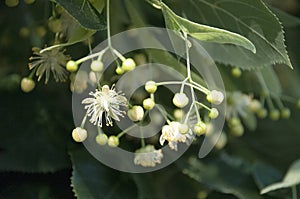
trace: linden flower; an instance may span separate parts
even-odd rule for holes
[[[182,129],[182,124],[178,122],[172,122],[168,125],[163,126],[162,131],[162,133],[160,137],[160,143],[162,146],[167,139],[168,143],[168,144],[171,149],[177,151],[177,144],[178,142],[187,143],[192,140],[193,136],[192,135],[192,131],[189,129],[187,133],[184,134],[180,133],[181,127]]]
[[[119,121],[120,121],[119,116],[123,117],[126,112],[121,110],[120,111],[121,107],[127,107],[127,99],[121,94],[115,91],[114,84],[110,89],[108,85],[104,85],[101,89],[101,90],[96,89],[96,91],[95,92],[91,92],[88,94],[94,97],[92,98],[87,98],[82,101],[82,104],[86,104],[84,108],[87,109],[87,115],[91,117],[89,121],[93,124],[102,127],[102,119],[103,113],[105,116],[106,124],[107,126],[111,125],[112,126],[113,124],[112,119]]]
[[[45,73],[45,84],[47,84],[50,77],[50,73],[51,71],[54,77],[54,78],[57,82],[61,82],[65,81],[67,77],[67,73],[68,73],[65,68],[66,62],[70,59],[68,55],[64,55],[64,51],[63,51],[59,48],[55,48],[51,50],[45,51],[41,54],[39,48],[33,48],[33,53],[35,56],[30,57],[30,61],[32,61],[29,65],[29,69],[32,70],[32,69],[36,70],[36,76],[38,76],[38,80],[39,82]]]
[[[155,164],[160,164],[163,157],[162,151],[161,149],[157,150],[155,149],[153,145],[148,145],[144,147],[137,150],[136,151],[134,159],[134,164],[143,166],[144,167],[154,167],[157,165]]]

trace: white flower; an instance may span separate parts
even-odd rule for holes
[[[148,145],[144,147],[137,150],[136,151],[134,159],[134,164],[143,166],[144,167],[153,167],[157,165],[155,164],[160,164],[163,157],[162,151],[161,149],[157,150],[155,149],[153,145]]]
[[[122,106],[123,107],[127,107],[127,100],[124,96],[119,93],[116,92],[114,87],[113,85],[111,89],[110,90],[108,85],[104,85],[101,90],[100,92],[97,88],[95,92],[90,92],[90,95],[94,97],[92,98],[87,98],[82,101],[82,104],[88,104],[83,108],[87,109],[87,115],[91,117],[89,121],[93,124],[102,127],[102,115],[105,114],[106,124],[107,126],[111,125],[112,127],[112,119],[119,121],[119,116],[123,117],[125,113],[125,111],[120,110]]]
[[[187,143],[193,139],[192,131],[189,129],[187,133],[184,134],[180,133],[180,131],[182,124],[178,122],[172,122],[168,125],[163,126],[162,131],[162,133],[160,137],[160,143],[162,146],[167,139],[168,143],[168,144],[171,149],[177,151],[177,144],[178,142]]]

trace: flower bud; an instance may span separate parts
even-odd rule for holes
[[[290,117],[291,113],[290,109],[286,108],[283,108],[281,111],[281,117],[285,119],[288,119]]]
[[[135,122],[142,120],[144,116],[144,109],[140,106],[133,106],[132,108],[128,110],[128,115],[129,119]]]
[[[133,70],[136,66],[136,64],[133,59],[129,58],[125,59],[122,63],[122,69],[125,71],[129,71]]]
[[[235,67],[235,69],[234,67],[231,71],[232,76],[237,78],[241,76],[242,72],[240,68]]]
[[[149,93],[155,93],[155,92],[157,89],[156,83],[153,81],[150,81],[146,82],[145,86],[145,90]]]
[[[78,142],[82,142],[86,140],[87,136],[87,131],[84,129],[80,127],[75,128],[72,132],[72,137],[74,141]]]
[[[144,109],[149,110],[153,109],[154,105],[155,107],[155,102],[152,100],[154,99],[148,98],[143,101],[143,105]]]
[[[217,109],[216,108],[212,108],[208,116],[212,119],[214,119],[218,117],[219,113]]]
[[[109,136],[108,141],[108,145],[111,147],[117,147],[119,144],[119,138],[116,136]]]
[[[244,128],[242,124],[238,124],[240,125],[235,125],[230,127],[231,134],[237,137],[239,137],[243,135],[244,133]]]
[[[102,133],[96,136],[96,142],[100,145],[104,145],[108,142],[108,138],[106,134]]]
[[[122,75],[124,73],[124,69],[121,67],[117,67],[115,71],[118,75]]]
[[[95,72],[101,72],[102,71],[104,66],[102,61],[98,60],[93,60],[90,66],[91,70]]]
[[[274,120],[275,121],[279,119],[280,118],[280,114],[279,110],[275,109],[274,109],[270,111],[270,116],[269,114],[270,119]]]
[[[262,119],[266,117],[268,115],[268,111],[264,108],[260,108],[257,112],[257,116]]]
[[[68,61],[66,65],[66,69],[71,72],[75,72],[78,68],[78,65],[75,61],[71,60],[69,61]]]
[[[208,93],[206,97],[208,101],[208,102],[218,105],[222,103],[224,99],[224,96],[222,92],[214,90],[212,90],[212,91]]]
[[[227,143],[227,135],[223,132],[222,132],[218,139],[218,140],[215,145],[216,149],[220,149],[219,150],[225,147]]]
[[[179,108],[183,108],[184,107],[188,104],[189,100],[189,99],[186,95],[185,93],[176,93],[173,98],[173,104]]]
[[[181,109],[175,109],[173,113],[175,119],[178,120],[182,120],[185,114],[183,110]]]
[[[35,86],[35,82],[30,78],[25,77],[25,79],[24,77],[21,81],[21,87],[22,91],[27,93],[33,90]]]
[[[300,98],[296,103],[296,106],[299,110],[300,108]]]
[[[253,100],[251,100],[249,106],[250,110],[255,113],[257,113],[262,107],[261,103],[257,100],[255,99]]]
[[[194,133],[198,136],[200,136],[206,133],[207,127],[205,123],[201,121],[199,122],[196,124],[195,124],[193,129]]]
[[[182,134],[186,134],[189,130],[189,128],[187,124],[180,124],[179,128],[179,132]]]

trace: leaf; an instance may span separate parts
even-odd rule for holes
[[[300,160],[297,160],[291,165],[286,174],[283,180],[283,181],[276,183],[270,185],[261,190],[261,194],[263,194],[279,189],[286,188],[298,185],[300,182]]]
[[[190,19],[206,24],[235,32],[248,38],[256,47],[256,54],[246,50],[241,47],[204,42],[200,42],[212,57],[215,61],[245,69],[251,69],[263,67],[278,63],[282,63],[287,65],[292,69],[292,65],[284,45],[284,34],[282,28],[278,19],[265,5],[261,0],[228,0],[224,1],[216,0],[189,0],[190,3],[181,9]]]
[[[67,0],[57,0],[57,4],[58,3],[80,24],[85,28],[87,29],[96,30],[102,30],[106,28],[105,21],[103,17],[91,4],[88,0],[71,0],[73,1]]]
[[[277,97],[281,95],[282,94],[282,90],[280,82],[277,75],[272,67],[267,67],[257,72],[260,73],[262,73],[261,74],[263,78],[263,83],[271,93],[271,94],[276,96]]]
[[[285,28],[289,28],[296,27],[300,25],[300,18],[296,17],[285,12],[274,7],[269,6],[273,13],[277,14],[276,15],[280,20]]]
[[[240,166],[236,166],[230,165],[222,160],[216,158],[210,161],[201,161],[195,158],[190,158],[189,162],[189,166],[182,172],[202,184],[208,185],[211,189],[219,191],[228,194],[232,194],[239,198],[244,199],[252,198],[250,199],[263,198],[259,194],[250,176]]]
[[[70,140],[70,132],[68,125],[73,121],[66,119],[69,115],[65,114],[70,107],[66,107],[63,98],[57,98],[58,92],[49,94],[48,98],[44,98],[45,94],[27,95],[20,93],[7,93],[1,92],[1,100],[6,106],[1,107],[0,114],[3,116],[0,125],[1,130],[0,133],[1,138],[0,149],[0,171],[40,172],[53,172],[70,167],[70,162],[66,150],[67,141]]]
[[[71,180],[72,185],[75,196],[81,199],[90,198],[88,199],[109,198],[136,198],[136,187],[132,186],[135,184],[130,180],[126,179],[122,179],[122,175],[118,172],[105,166],[94,158],[84,149],[78,150],[72,150],[70,153],[73,166],[73,170]],[[132,190],[129,193],[128,190]]]
[[[246,38],[238,34],[228,31],[221,29],[208,26],[196,23],[183,18],[177,15],[167,6],[163,3],[162,4],[162,8],[167,28],[180,32],[181,31],[183,31],[187,33],[193,37],[199,40],[207,42],[212,42],[224,44],[233,44],[239,46],[241,46],[253,52],[254,54],[256,51],[255,46]]]

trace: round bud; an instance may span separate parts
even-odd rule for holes
[[[101,72],[102,71],[104,66],[102,61],[98,60],[93,60],[90,66],[91,70],[95,72]]]
[[[208,101],[208,102],[218,105],[222,103],[224,99],[224,96],[222,92],[214,90],[212,90],[212,91],[208,93],[206,97]]]
[[[129,71],[133,70],[136,66],[136,64],[133,59],[129,58],[125,59],[122,63],[122,67],[124,71]]]
[[[208,116],[212,119],[214,119],[218,117],[219,113],[217,109],[216,108],[212,108]]]
[[[207,127],[205,123],[203,122],[197,122],[199,123],[195,124],[193,129],[194,133],[198,136],[200,136],[206,133]]]
[[[119,138],[116,136],[109,136],[108,141],[108,145],[111,147],[117,147],[119,144]]]
[[[86,140],[87,136],[87,131],[84,129],[80,127],[75,128],[72,132],[72,137],[74,141],[78,142],[82,142]]]
[[[264,108],[260,108],[257,112],[257,116],[262,119],[266,117],[268,115],[268,111]]]
[[[234,67],[231,71],[232,76],[237,78],[241,76],[242,72],[240,68],[235,67],[235,69]]]
[[[184,107],[189,103],[189,99],[186,95],[185,93],[176,93],[173,98],[173,104],[179,108],[183,108]]]
[[[30,31],[29,28],[25,27],[23,27],[19,30],[19,34],[20,36],[25,38],[29,36],[30,35]]]
[[[96,136],[96,142],[100,145],[104,145],[108,142],[108,138],[106,134],[102,133]]]
[[[182,120],[185,114],[185,112],[181,109],[175,109],[173,113],[175,119],[178,120]]]
[[[53,17],[51,17],[48,21],[48,26],[51,31],[55,33],[57,33],[61,31],[62,29],[62,24],[60,19],[57,19]]]
[[[285,119],[288,119],[290,117],[291,113],[290,109],[286,108],[283,108],[281,111],[281,117]]]
[[[5,0],[5,2],[6,6],[10,7],[14,7],[18,5],[19,4],[19,0]]]
[[[187,124],[180,124],[179,128],[179,132],[182,134],[186,134],[189,130],[189,128]]]
[[[262,107],[261,103],[257,100],[255,98],[253,101],[252,99],[249,105],[250,110],[255,113],[257,113]]]
[[[45,27],[43,26],[38,26],[37,28],[36,26],[35,32],[36,30],[36,34],[41,38],[44,37],[47,33],[47,31]]]
[[[130,109],[129,109],[127,114],[128,114],[129,119],[133,121],[134,122],[136,122],[142,120],[144,116],[144,109],[140,106],[134,106]]]
[[[143,106],[146,110],[150,110],[153,109],[154,105],[155,107],[155,102],[152,100],[154,99],[148,98],[144,100],[143,101]]]
[[[145,90],[149,93],[155,93],[155,92],[157,89],[156,83],[153,81],[150,81],[146,82],[145,86]]]
[[[231,134],[237,137],[239,137],[243,135],[244,133],[244,129],[243,125],[239,124],[240,125],[236,125],[231,127],[230,126]]]
[[[272,110],[271,110],[269,115],[270,119],[274,120],[275,121],[279,119],[280,118],[280,114],[279,110],[275,109],[274,109]]]
[[[71,60],[69,61],[68,61],[66,65],[66,69],[71,72],[75,72],[78,68],[78,65],[75,61]]]
[[[124,69],[121,67],[117,67],[115,71],[117,73],[115,74],[122,75],[124,73]]]
[[[236,117],[234,117],[230,119],[229,124],[230,126],[234,126],[242,124],[241,123],[240,119]]]
[[[30,78],[26,77],[22,79],[21,82],[21,87],[22,91],[27,93],[33,90],[35,86],[35,82]]]

